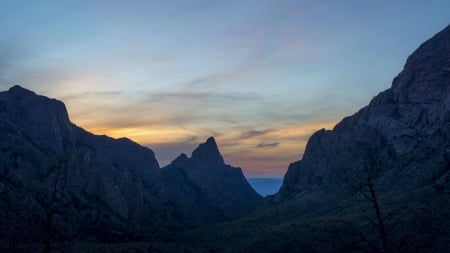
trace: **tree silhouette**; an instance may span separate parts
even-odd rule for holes
[[[399,241],[393,242],[393,230],[399,223],[404,216],[411,213],[402,205],[402,201],[382,201],[380,197],[379,187],[380,185],[378,181],[381,177],[383,171],[381,158],[379,158],[379,152],[365,143],[358,142],[355,146],[345,152],[347,160],[347,164],[339,164],[334,171],[339,180],[347,185],[356,193],[368,202],[368,211],[363,208],[359,214],[361,218],[373,227],[372,231],[365,231],[353,223],[347,220],[338,220],[346,228],[343,232],[348,235],[356,237],[360,241],[364,242],[370,250],[364,248],[360,248],[361,251],[382,253],[395,252],[400,252],[404,245],[405,238]],[[363,206],[363,203],[355,203],[359,206]]]

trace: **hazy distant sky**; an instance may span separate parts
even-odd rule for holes
[[[422,43],[450,23],[450,1],[364,1],[360,0],[320,1],[247,0],[169,1],[61,1],[38,1],[0,0],[0,89],[5,90],[16,84],[64,101],[74,123],[92,132],[117,137],[125,136],[154,150],[161,164],[165,165],[182,152],[189,153],[209,136],[214,136],[227,163],[242,167],[247,176],[282,176],[290,162],[301,158],[308,137],[319,128],[330,128],[343,117],[354,113],[379,92],[389,87],[392,79],[402,68],[407,56]]]

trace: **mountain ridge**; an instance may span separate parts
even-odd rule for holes
[[[126,138],[115,139],[104,135],[94,135],[72,123],[69,118],[65,105],[60,101],[42,96],[16,85],[0,94],[0,195],[9,196],[7,202],[0,202],[10,207],[6,213],[10,216],[20,206],[25,205],[22,199],[29,199],[29,213],[36,213],[37,219],[45,223],[44,211],[51,207],[61,206],[64,212],[59,214],[59,210],[51,210],[58,218],[57,227],[60,232],[64,226],[71,227],[75,234],[105,239],[114,237],[117,233],[131,235],[136,234],[147,235],[156,230],[181,230],[236,218],[254,211],[262,202],[256,192],[242,184],[238,185],[226,180],[246,181],[242,173],[209,185],[205,188],[200,181],[187,180],[187,173],[181,169],[165,170],[160,167],[153,151]],[[231,167],[226,167],[214,139],[210,138],[192,153],[194,162],[202,164],[203,171],[198,171],[200,178],[204,172],[219,179],[222,174],[228,175],[227,170],[235,170]],[[229,198],[222,198],[219,191],[213,189],[223,187],[221,184],[232,185],[234,193],[248,193],[257,200],[243,209]],[[225,204],[218,208],[207,201],[211,191]],[[29,240],[36,239],[43,228],[39,227],[30,236]],[[182,206],[194,207],[189,211],[183,210]],[[54,192],[59,198],[51,198]],[[218,164],[221,170],[214,170]],[[191,196],[185,192],[196,193]],[[22,222],[31,222],[31,218]],[[0,229],[0,235],[6,231]],[[52,190],[52,185],[59,186]],[[70,236],[68,231],[64,236]]]

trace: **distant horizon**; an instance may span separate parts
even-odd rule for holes
[[[282,184],[283,180],[283,178],[247,178],[248,182],[257,193],[264,197],[275,194],[278,192]]]
[[[210,136],[214,136],[226,163],[242,169],[247,178],[282,178],[290,163],[302,158],[307,140],[315,132],[323,128],[330,129],[344,117],[355,113],[380,92],[390,87],[392,79],[400,72],[407,58],[419,45],[449,24],[448,13],[450,1],[408,1],[408,11],[404,11],[406,3],[386,1],[369,2],[351,1],[347,2],[259,1],[183,1],[172,3],[149,1],[52,1],[48,0],[27,2],[5,0],[0,3],[0,89],[5,90],[16,84],[65,103],[72,122],[92,133],[117,138],[125,137],[153,150],[162,166],[167,165],[181,153],[189,154]]]
[[[263,177],[248,177],[246,176],[247,179],[284,179],[284,177],[269,177],[271,176]]]

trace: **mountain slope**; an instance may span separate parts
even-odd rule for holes
[[[311,137],[308,143],[302,160],[294,163],[290,167],[285,177],[283,185],[277,198],[291,197],[301,192],[312,192],[322,185],[343,183],[334,175],[344,167],[357,168],[372,155],[379,162],[378,166],[382,167],[383,180],[392,182],[389,187],[393,188],[412,187],[437,180],[449,172],[450,150],[450,27],[449,26],[419,47],[408,59],[403,70],[394,80],[391,88],[378,94],[368,105],[352,116],[346,118],[336,125],[333,130],[320,130]]]
[[[247,214],[255,209],[262,202],[257,194],[247,194],[252,191],[241,172],[236,173],[234,168],[225,166],[216,146],[211,150],[215,152],[210,156],[209,149],[193,152],[197,162],[203,166],[195,177],[205,179],[214,178],[218,180],[212,184],[192,179],[186,180],[191,175],[184,170],[172,169],[161,169],[152,151],[125,138],[115,139],[105,136],[93,135],[71,123],[64,104],[59,101],[40,96],[19,86],[15,86],[7,91],[0,93],[0,201],[2,208],[1,216],[4,221],[0,233],[6,237],[11,234],[10,228],[21,233],[24,227],[32,227],[27,235],[23,234],[23,240],[37,240],[46,228],[50,216],[54,227],[50,230],[58,231],[61,238],[93,237],[106,240],[126,240],[131,236],[147,236],[155,232],[175,229],[178,230],[217,222]],[[226,198],[222,190],[233,189],[232,193],[241,197],[238,204],[234,198]],[[15,214],[30,215],[19,222],[13,219]],[[219,207],[210,201],[215,198],[223,204]],[[204,184],[208,184],[209,191],[205,191]],[[184,207],[192,207],[189,213]],[[198,152],[202,153],[201,157],[196,156]],[[223,181],[219,180],[222,176],[226,177]],[[234,187],[228,188],[225,183]],[[233,173],[234,177],[226,176]],[[212,162],[208,159],[218,159]]]
[[[10,191],[6,195],[18,192],[31,202],[26,211],[33,212],[38,216],[50,209],[61,217],[75,219],[61,221],[60,225],[70,223],[74,230],[87,230],[87,233],[96,234],[98,229],[102,229],[104,234],[108,234],[112,231],[129,231],[140,228],[156,226],[166,209],[159,198],[143,187],[154,185],[159,176],[159,165],[150,149],[142,147],[127,139],[114,139],[104,136],[95,136],[72,124],[69,120],[64,104],[59,101],[41,96],[15,85],[9,91],[0,93],[0,110],[2,131],[0,135],[1,141],[1,184]],[[21,200],[13,200],[6,206],[13,210],[15,204],[19,204]],[[36,228],[37,235],[40,228]]]

